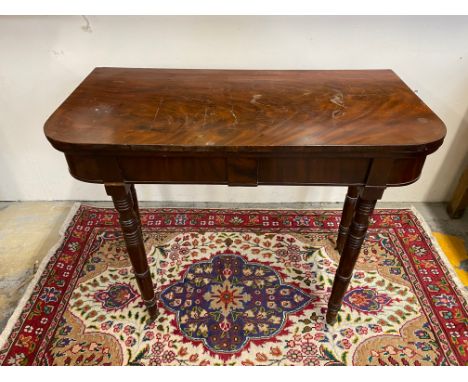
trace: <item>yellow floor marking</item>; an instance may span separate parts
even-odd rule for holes
[[[459,237],[451,235],[444,234],[437,232],[433,232],[433,234],[437,240],[444,253],[455,270],[455,271],[462,283],[466,286],[468,286],[468,254],[464,244],[464,240]]]

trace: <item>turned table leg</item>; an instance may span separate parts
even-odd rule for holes
[[[336,248],[341,255],[345,243],[354,214],[359,192],[359,187],[355,186],[350,186],[348,189],[343,208],[342,216],[340,222],[336,244]]]
[[[138,200],[136,192],[135,186],[136,185],[132,184],[130,186],[130,193],[132,200],[133,204],[133,208],[135,213],[136,214],[140,224],[141,226],[141,218],[139,209]]]
[[[137,282],[142,298],[145,303],[151,318],[155,318],[157,315],[156,296],[154,292],[153,284],[143,242],[143,238],[139,216],[136,195],[134,187],[127,184],[109,185],[105,185],[107,194],[111,196],[115,207],[119,214],[119,220],[126,244],[127,249]]]
[[[336,272],[331,295],[328,304],[328,308],[326,318],[327,324],[332,324],[336,322],[338,311],[340,310],[343,298],[351,279],[354,267],[367,231],[370,217],[374,209],[376,203],[376,199],[366,197],[364,190],[357,200],[355,213],[352,219],[351,225],[342,251],[338,267]]]

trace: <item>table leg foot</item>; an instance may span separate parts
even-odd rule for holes
[[[370,217],[374,209],[376,203],[376,199],[367,199],[363,192],[358,198],[356,206],[356,210],[343,248],[333,284],[331,295],[329,301],[326,319],[329,324],[336,322],[337,315],[341,307],[342,301],[345,293],[352,277],[353,270],[366,234]]]
[[[112,198],[115,207],[119,214],[119,219],[129,256],[141,295],[151,317],[157,317],[157,310],[156,297],[148,263],[144,246],[140,220],[137,213],[138,205],[136,199],[136,193],[131,191],[131,186],[126,184],[113,184],[111,185],[106,185],[106,191]]]
[[[159,313],[157,305],[157,295],[156,294],[152,301],[148,301],[144,300],[144,302],[145,304],[150,317],[149,318],[146,323],[150,323],[157,319],[159,315]]]
[[[337,320],[337,316],[340,308],[340,306],[335,306],[331,307],[329,304],[326,315],[326,320],[327,324],[332,325],[334,325],[335,324]]]

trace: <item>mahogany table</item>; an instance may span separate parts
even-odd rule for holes
[[[337,239],[337,248],[341,255],[328,304],[327,323],[334,324],[368,227],[369,218],[386,187],[403,186],[415,182],[421,174],[425,158],[442,144],[446,130],[441,120],[390,70],[293,71],[207,70],[180,70],[113,68],[95,68],[45,123],[45,134],[53,146],[64,153],[72,176],[82,181],[103,184],[117,209],[128,251],[142,297],[152,318],[157,315],[156,298],[145,252],[134,183],[225,184],[233,186],[282,185],[327,185],[349,186]]]

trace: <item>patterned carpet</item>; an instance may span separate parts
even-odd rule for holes
[[[291,210],[143,209],[142,214],[146,250],[159,296],[159,318],[150,323],[136,287],[115,210],[83,206],[78,207],[65,228],[63,241],[50,253],[1,337],[0,364],[39,365],[466,365],[468,361],[467,303],[462,290],[440,256],[422,222],[411,209],[376,210],[337,324],[330,326],[325,323],[326,306],[339,256],[333,247],[341,212],[332,210],[295,211]]]

